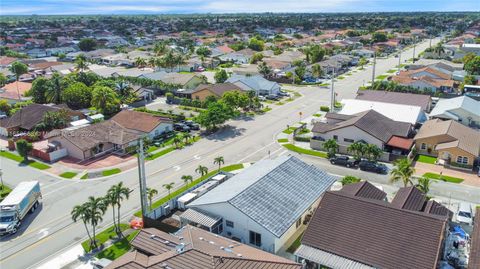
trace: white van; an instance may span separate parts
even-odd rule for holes
[[[468,203],[461,202],[458,209],[457,216],[456,215],[457,222],[465,224],[472,225],[473,223],[473,217],[472,208],[470,204]]]

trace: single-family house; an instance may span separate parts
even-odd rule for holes
[[[259,95],[277,95],[280,91],[281,88],[279,84],[268,80],[259,75],[251,76],[238,75],[234,74],[229,78],[226,82],[232,83],[236,85],[246,91],[255,91]]]
[[[173,131],[173,122],[171,119],[154,115],[149,113],[130,110],[122,110],[110,119],[125,128],[132,130],[141,132],[149,138],[152,139],[164,133],[168,132]]]
[[[0,88],[0,99],[2,99],[6,100],[9,104],[13,104],[31,99],[30,97],[26,97],[25,95],[31,88],[32,87],[32,83],[20,81],[16,81],[9,83]]]
[[[442,160],[448,165],[471,168],[480,155],[480,132],[465,126],[453,120],[443,121],[439,119],[433,119],[424,123],[414,138],[415,142],[415,146],[418,153],[437,157]]]
[[[295,252],[298,261],[304,264],[306,269],[330,268],[341,269],[372,269],[376,268],[389,269],[407,268],[424,269],[431,269],[438,268],[438,264],[442,259],[445,240],[447,236],[448,223],[452,213],[445,207],[433,200],[427,200],[425,195],[414,187],[401,188],[397,193],[391,203],[385,201],[386,193],[369,183],[361,182],[347,185],[338,191],[329,191],[325,193],[306,231],[301,240],[301,245]]]
[[[134,250],[125,254],[108,265],[105,269],[125,269],[129,268],[144,269],[162,268],[167,269],[237,269],[241,268],[250,269],[301,269],[302,265],[282,257],[274,255],[224,237],[222,237],[199,228],[188,225],[173,233],[167,233],[154,228],[149,228],[143,229],[132,239],[131,244]]]
[[[10,66],[10,64],[18,60],[14,57],[2,56],[0,58],[0,67],[5,68],[9,66]]]
[[[199,76],[193,73],[187,73],[189,74],[181,73],[168,73],[164,71],[155,72],[141,75],[140,74],[139,78],[144,78],[161,81],[167,84],[177,85],[181,88],[186,89],[194,89],[199,85],[206,82],[204,76]]]
[[[402,71],[397,75],[392,77],[391,80],[405,86],[410,86],[419,89],[427,89],[433,92],[439,91],[446,92],[454,92],[455,82],[452,78],[452,74],[447,74],[437,69],[426,66],[421,68],[406,70],[408,71]]]
[[[388,103],[365,100],[353,99],[344,99],[341,101],[342,105],[342,109],[337,113],[341,114],[352,115],[369,110],[374,110],[383,115],[395,121],[409,123],[413,125],[427,121],[427,115],[420,106],[397,104]]]
[[[261,160],[202,195],[187,206],[192,211],[196,212],[197,217],[191,219],[187,209],[180,217],[182,224],[201,225],[207,229],[216,225],[216,232],[221,235],[275,254],[286,247],[287,242],[299,235],[309,220],[323,193],[330,188],[336,179],[322,170],[307,164],[293,156],[282,156],[275,159]],[[205,218],[199,218],[198,214],[205,214]],[[203,223],[202,219],[207,221]]]
[[[312,130],[313,136],[311,140],[311,147],[315,149],[322,149],[323,142],[333,138],[339,145],[339,149],[341,153],[347,153],[347,147],[354,142],[362,142],[368,144],[373,144],[385,151],[392,152],[399,154],[408,154],[413,144],[413,139],[410,137],[412,132],[412,124],[404,122],[395,121],[373,110],[369,110],[352,115],[348,115],[331,113],[326,113],[324,121],[314,123]]]
[[[191,95],[191,99],[196,100],[205,101],[205,99],[209,96],[213,96],[217,98],[221,98],[222,97],[224,93],[231,91],[244,91],[243,89],[236,85],[232,83],[227,83],[205,84],[201,84],[196,87],[192,92]]]
[[[409,93],[396,92],[386,91],[364,90],[359,90],[355,99],[360,100],[397,104],[413,106],[420,106],[424,112],[430,112],[432,105],[432,99],[430,95],[415,94]]]
[[[480,129],[480,102],[470,97],[466,96],[462,96],[449,99],[440,99],[437,103],[433,110],[429,114],[430,118],[437,118],[447,120],[449,119],[454,120],[464,125],[474,128]]]

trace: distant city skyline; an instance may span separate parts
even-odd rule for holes
[[[0,0],[0,15],[30,15],[34,14],[43,15],[96,14],[177,14],[200,13],[237,13],[279,12],[382,12],[447,11],[480,11],[480,6],[477,0],[426,0],[422,1],[416,0],[322,0],[304,0],[300,1],[284,0],[245,0],[241,1],[225,0],[172,0],[168,1],[142,0],[137,1],[131,0],[94,0],[90,1],[84,0]]]

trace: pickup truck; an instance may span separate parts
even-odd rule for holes
[[[21,224],[21,222],[28,213],[33,213],[38,206],[39,206],[41,197],[40,185],[38,181],[28,181],[19,183],[15,188],[0,204],[0,235],[16,233]]]
[[[331,164],[340,165],[348,167],[355,167],[358,163],[358,161],[354,159],[347,156],[336,156],[329,159],[329,160]]]

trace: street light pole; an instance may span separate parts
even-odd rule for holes
[[[416,39],[414,35],[413,39],[414,37],[413,44],[413,57],[412,60],[414,64],[415,62],[415,55],[416,43]]]
[[[400,48],[398,58],[399,58],[398,63],[398,72],[400,72],[401,66],[401,58],[402,48],[400,45]]]
[[[335,67],[333,67],[333,69],[331,81],[331,109],[330,109],[333,113],[334,109],[335,99],[334,87],[335,71]]]
[[[371,87],[373,88],[374,83],[375,79],[375,75],[376,61],[376,52],[374,49],[374,56],[373,63],[372,76]]]
[[[139,139],[138,162],[139,179],[140,193],[141,205],[142,213],[142,217],[145,217],[147,214],[147,208],[148,210],[147,201],[146,181],[145,172],[145,165],[144,152],[143,141],[143,137]]]

